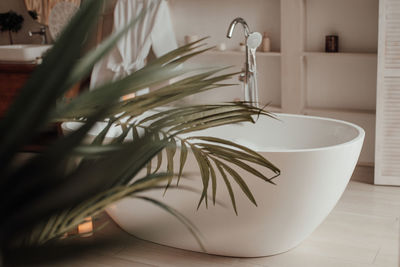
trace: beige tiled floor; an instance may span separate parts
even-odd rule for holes
[[[123,241],[118,246],[105,250],[98,250],[89,254],[58,265],[59,266],[205,266],[209,267],[218,266],[254,267],[258,266],[289,267],[296,266],[341,267],[400,267],[400,187],[375,186],[371,185],[372,168],[358,169],[338,204],[328,217],[309,238],[296,248],[288,252],[275,256],[256,258],[236,258],[222,257],[191,252],[167,247],[136,239],[122,232],[113,222],[98,234],[120,236]]]

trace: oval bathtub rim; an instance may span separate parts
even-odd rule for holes
[[[315,148],[298,148],[294,149],[276,148],[267,149],[269,148],[258,149],[254,151],[261,153],[295,153],[314,152],[327,150],[334,149],[346,146],[349,146],[357,142],[361,139],[364,140],[365,136],[365,130],[361,127],[353,123],[347,121],[336,119],[318,116],[304,115],[300,114],[278,113],[274,113],[270,113],[275,116],[278,121],[280,116],[287,117],[293,117],[304,118],[323,121],[329,121],[349,126],[355,129],[359,133],[354,138],[348,141],[333,145],[317,147]],[[76,128],[68,127],[70,123],[79,124],[83,124],[83,122],[72,121],[62,122],[61,127],[62,129],[68,131],[74,131],[80,128]],[[232,126],[240,126],[240,124],[232,124]],[[90,135],[95,136],[97,135],[87,133]],[[273,117],[268,119],[274,119]]]
[[[278,113],[272,113],[279,121],[279,116],[288,117],[297,117],[325,121],[329,121],[349,126],[355,129],[358,134],[352,139],[348,141],[333,145],[324,146],[313,148],[298,148],[294,149],[276,148],[270,148],[272,149],[265,148],[262,150],[256,150],[256,152],[261,153],[298,153],[313,152],[329,150],[347,146],[349,146],[357,142],[361,139],[361,142],[363,142],[365,137],[365,130],[361,127],[353,123],[347,121],[336,119],[318,116],[304,115],[300,114]]]

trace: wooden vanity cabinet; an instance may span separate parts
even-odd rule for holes
[[[10,63],[6,62],[2,63],[0,61],[0,118],[4,115],[6,111],[12,102],[37,66],[37,64],[29,63]],[[41,150],[49,142],[50,142],[59,136],[60,132],[60,124],[53,124],[36,139],[33,143],[23,149],[26,152],[37,152]],[[75,97],[80,92],[82,87],[81,84],[78,84],[69,90],[65,96],[69,98]]]
[[[17,94],[20,89],[25,83],[37,65],[35,64],[29,64],[7,63],[0,63],[0,116],[4,116],[3,115]]]

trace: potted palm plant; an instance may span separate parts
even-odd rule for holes
[[[2,32],[7,31],[9,35],[10,44],[13,44],[12,33],[13,32],[18,32],[22,27],[24,20],[23,16],[20,15],[10,10],[9,12],[3,13],[0,14],[0,31]]]
[[[71,101],[65,101],[61,98],[66,91],[89,74],[95,63],[105,55],[129,28],[143,17],[137,17],[123,30],[113,35],[94,50],[82,56],[87,35],[95,26],[103,1],[91,0],[85,2],[26,84],[15,101],[0,122],[0,211],[2,215],[0,230],[0,247],[5,258],[14,249],[39,247],[44,245],[57,243],[60,237],[84,221],[86,217],[98,215],[108,205],[124,197],[155,188],[171,187],[173,178],[182,176],[188,147],[197,152],[204,187],[200,190],[199,205],[207,201],[207,193],[210,187],[215,201],[214,181],[217,175],[200,147],[196,146],[196,141],[180,140],[181,146],[176,145],[179,134],[227,124],[246,121],[255,122],[254,116],[271,115],[265,111],[243,102],[192,106],[173,108],[137,121],[138,116],[147,111],[197,93],[223,86],[222,82],[236,73],[217,75],[222,69],[204,69],[174,83],[142,96],[121,101],[121,97],[147,87],[162,84],[172,78],[187,74],[188,70],[176,67],[190,58],[205,51],[198,41],[179,48],[155,60],[143,68],[120,80],[107,83],[92,91],[86,91]],[[60,137],[38,154],[21,164],[14,164],[21,149],[38,135],[43,128],[51,122],[76,121],[81,122],[81,127],[69,135]],[[215,138],[214,142],[215,155],[237,164],[238,159],[226,154],[227,149],[238,150],[258,164],[270,169],[279,175],[279,169],[255,152]],[[162,170],[148,171],[146,176],[138,177],[139,171],[146,167],[154,157],[161,159],[164,150],[169,168]],[[94,140],[84,142],[88,132],[99,120],[107,124]],[[104,142],[107,131],[114,125],[122,127],[122,134],[110,142]],[[176,150],[180,150],[180,172],[175,176],[171,167]],[[175,211],[158,202],[153,202],[177,217],[181,218]],[[248,187],[241,187],[252,202],[253,197]],[[251,172],[253,168],[241,160],[241,167]],[[79,162],[72,168],[65,167],[71,159]],[[130,133],[134,136],[128,143],[124,138]],[[262,175],[262,179],[272,184],[272,179]],[[246,184],[241,177],[237,183]]]

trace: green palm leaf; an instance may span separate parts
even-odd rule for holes
[[[220,161],[215,161],[215,163],[223,179],[228,190],[229,195],[231,199],[231,202],[234,210],[237,216],[238,214],[235,197],[232,187],[224,170],[219,162]]]
[[[218,160],[214,159],[219,164],[227,171],[240,187],[245,194],[254,205],[257,206],[256,200],[255,199],[253,195],[247,185],[238,173],[226,164]]]
[[[209,184],[210,174],[209,170],[209,166],[206,160],[206,159],[202,153],[203,152],[194,146],[191,146],[191,149],[197,161],[199,168],[203,184],[203,189],[197,208],[199,208],[202,202],[205,200],[205,204],[207,208],[208,207],[208,203],[207,192]]]
[[[219,138],[206,136],[208,137],[200,136],[194,136],[187,138],[190,139],[195,139],[212,142],[230,146],[238,149],[239,151],[237,155],[240,155],[240,150],[241,150],[248,153],[248,155],[252,155],[254,157],[246,157],[249,159],[259,159],[254,163],[257,163],[270,169],[278,175],[280,174],[280,170],[270,162],[261,155],[255,151],[252,150],[246,147],[230,141]]]
[[[184,166],[186,162],[188,153],[188,150],[186,145],[184,141],[182,140],[181,139],[180,160],[180,164],[178,176],[177,183],[178,186],[179,184],[179,182],[183,172]]]
[[[156,127],[162,129],[165,138],[176,138],[181,140],[180,170],[178,174],[178,183],[187,157],[187,146],[190,146],[193,153],[198,164],[203,185],[203,190],[198,204],[198,208],[205,200],[208,207],[206,196],[211,179],[213,201],[215,204],[217,183],[216,172],[211,162],[218,158],[223,161],[236,166],[272,184],[275,184],[272,180],[280,174],[280,170],[261,155],[254,151],[245,147],[230,141],[214,137],[202,136],[193,136],[184,138],[180,137],[180,133],[189,133],[195,131],[228,124],[232,123],[232,121],[245,121],[255,123],[253,117],[266,116],[274,117],[269,113],[259,108],[250,106],[246,103],[241,102],[237,103],[230,103],[218,105],[204,105],[174,108],[151,115],[137,122],[138,127],[142,127],[146,129],[152,129]],[[251,196],[246,189],[246,185],[242,179],[239,179],[236,171],[227,165],[223,165],[221,160],[216,167],[221,167],[225,172],[221,174],[220,168],[217,169],[224,179],[228,172],[246,193],[251,201]],[[247,161],[269,169],[274,173],[272,177],[268,177],[258,170],[246,163]],[[168,164],[173,160],[172,153],[167,151],[167,160]],[[229,191],[232,190],[228,180],[223,179]],[[158,155],[160,163],[162,159],[162,152]],[[231,196],[232,204],[237,212],[233,198]],[[166,168],[171,171],[171,164]],[[172,145],[176,147],[175,140]]]
[[[171,174],[171,176],[174,172],[174,158],[176,151],[177,148],[175,139],[174,138],[170,138],[169,140],[169,144],[170,145],[166,146],[167,162],[167,172]],[[172,175],[170,179],[169,179],[167,184],[165,188],[165,193],[171,184],[173,176],[172,178]],[[165,138],[167,138],[166,136]]]
[[[87,75],[96,62],[109,51],[130,27],[142,19],[143,14],[136,18],[124,29],[111,37],[97,49],[81,57],[89,33],[94,26],[104,1],[87,0],[44,60],[26,84],[18,97],[0,123],[0,173],[1,197],[0,247],[6,247],[18,241],[26,241],[30,244],[41,244],[55,239],[85,220],[86,216],[93,216],[102,211],[109,204],[127,196],[137,197],[155,204],[172,214],[186,226],[203,249],[195,226],[174,209],[160,202],[137,194],[166,185],[166,189],[173,187],[174,160],[179,149],[179,170],[177,174],[177,186],[183,174],[189,151],[193,153],[198,165],[203,186],[197,208],[203,203],[208,207],[208,193],[210,185],[213,204],[217,203],[217,173],[221,175],[229,193],[233,208],[237,214],[235,195],[229,178],[233,179],[250,201],[256,205],[256,200],[245,182],[234,169],[234,165],[270,183],[274,177],[267,177],[246,163],[254,163],[270,170],[279,176],[280,170],[256,152],[244,147],[222,139],[197,136],[187,137],[183,135],[209,128],[239,122],[255,122],[258,116],[273,116],[269,113],[244,102],[173,108],[144,118],[139,116],[145,112],[197,93],[229,85],[221,83],[238,73],[219,74],[227,68],[182,68],[181,64],[193,57],[210,49],[202,47],[201,40],[181,47],[155,60],[143,68],[120,80],[106,83],[91,91],[86,91],[70,102],[62,101],[56,106],[66,91]],[[51,121],[59,122],[68,120],[82,122],[82,126],[71,134],[60,138],[38,155],[18,166],[10,164],[18,152]],[[163,85],[172,78],[181,79],[145,95],[121,102],[121,97],[144,88]],[[97,121],[105,123],[104,129],[89,144],[85,139]],[[122,133],[110,142],[105,142],[108,132],[114,127],[121,127]],[[147,167],[147,177],[138,178],[138,172]],[[72,167],[65,169],[69,160],[78,162]],[[166,169],[160,171],[165,154]],[[190,74],[189,78],[179,78],[183,74]],[[157,161],[153,170],[151,160]]]

